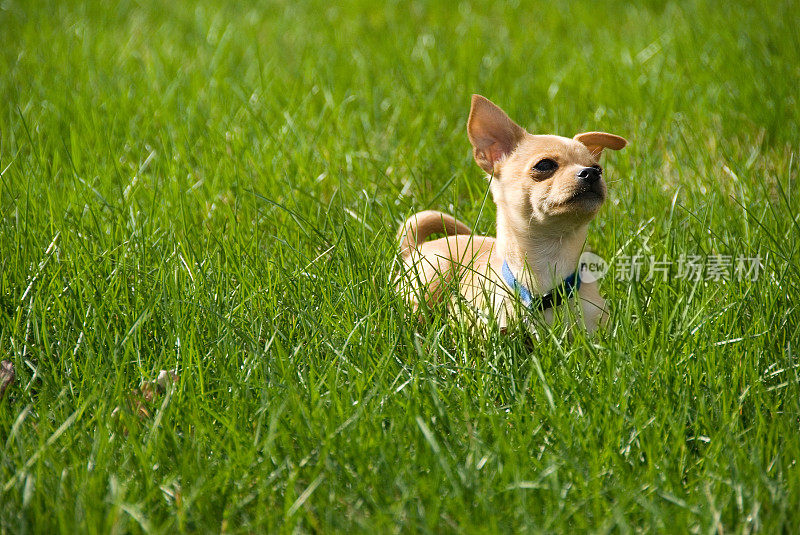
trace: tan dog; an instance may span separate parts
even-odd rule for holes
[[[588,226],[606,198],[606,188],[598,161],[604,147],[620,151],[627,143],[625,139],[611,134],[596,132],[578,134],[573,139],[550,135],[531,135],[515,123],[498,107],[482,96],[473,95],[467,130],[477,164],[489,174],[491,192],[497,207],[497,238],[474,236],[466,225],[441,212],[426,211],[415,214],[402,225],[399,232],[400,248],[405,268],[398,287],[416,311],[423,300],[430,305],[439,302],[459,303],[482,315],[492,312],[502,329],[515,315],[526,308],[543,313],[545,321],[552,321],[554,308],[566,301],[573,303],[572,310],[581,316],[587,329],[592,332],[608,316],[596,282],[581,281],[577,266],[587,238]],[[444,233],[446,237],[430,241],[425,240],[433,233]],[[458,292],[447,292],[450,283]]]

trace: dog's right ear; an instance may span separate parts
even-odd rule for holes
[[[474,157],[477,164],[487,173],[495,174],[495,164],[513,151],[526,134],[525,130],[510,119],[504,111],[483,96],[475,94],[472,97],[471,108],[467,126],[468,136],[473,148]]]
[[[608,148],[614,150],[620,150],[626,146],[628,142],[625,138],[604,132],[586,132],[575,135],[573,139],[582,143],[589,149],[595,159],[599,161],[600,156],[604,148]]]

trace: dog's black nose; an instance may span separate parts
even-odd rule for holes
[[[576,173],[577,178],[588,183],[593,183],[599,180],[602,174],[601,168],[596,167],[585,167]]]

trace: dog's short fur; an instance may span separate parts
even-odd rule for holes
[[[405,269],[399,280],[399,288],[413,308],[418,309],[422,299],[429,304],[450,300],[447,283],[456,283],[462,298],[455,300],[477,311],[492,311],[503,329],[518,310],[513,292],[500,274],[504,259],[518,281],[534,294],[542,295],[557,286],[575,270],[586,241],[588,226],[606,198],[606,188],[598,162],[603,148],[622,149],[628,142],[619,136],[598,132],[578,134],[573,139],[551,135],[531,135],[511,120],[500,108],[482,96],[473,95],[467,127],[476,162],[491,178],[490,188],[497,207],[497,238],[472,235],[470,228],[445,213],[430,211],[417,213],[404,222],[399,231],[400,249]],[[583,281],[578,294],[582,318],[587,329],[592,332],[608,316],[596,282]],[[430,241],[425,240],[433,233],[444,233],[446,237]],[[544,310],[544,319],[549,322],[553,316],[553,309]]]

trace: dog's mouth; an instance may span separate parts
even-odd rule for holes
[[[589,215],[593,216],[599,209],[605,201],[606,193],[604,185],[600,183],[596,184],[577,184],[568,191],[563,191],[559,199],[550,199],[545,206],[544,211],[552,215],[562,215],[566,214],[581,215]]]
[[[605,197],[603,189],[594,184],[589,186],[585,186],[577,189],[568,200],[568,203],[576,202],[595,201],[603,201]]]

